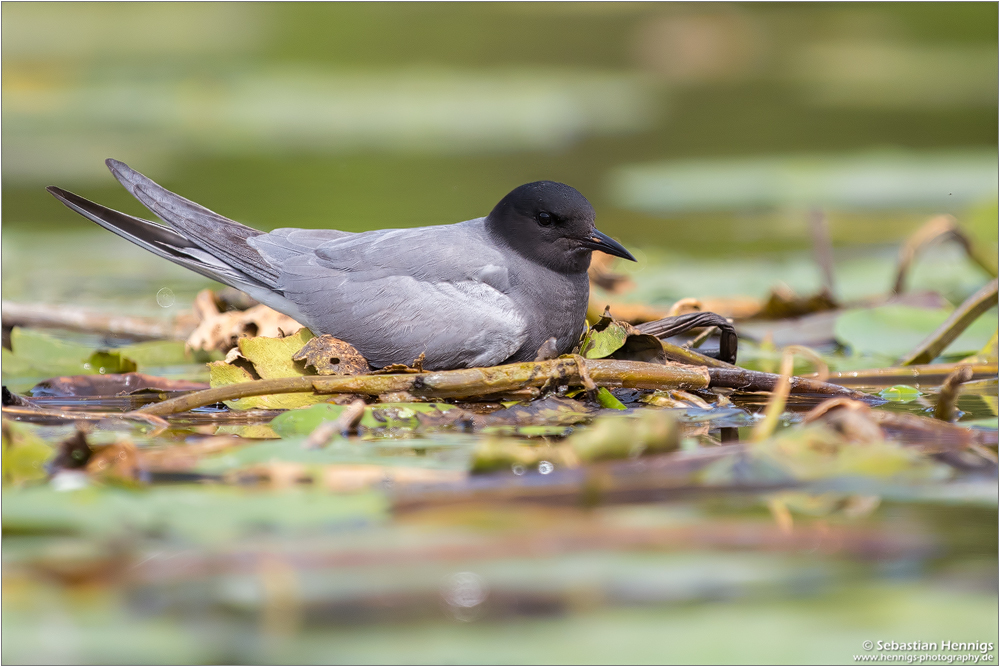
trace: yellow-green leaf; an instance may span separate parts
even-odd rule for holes
[[[295,334],[282,338],[271,338],[260,336],[239,339],[238,344],[240,352],[253,366],[260,378],[267,379],[302,376],[307,374],[301,365],[296,364],[292,358],[314,335],[307,329],[301,329]]]

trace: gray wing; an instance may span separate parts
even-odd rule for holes
[[[514,354],[527,340],[527,324],[509,296],[510,277],[501,252],[486,241],[482,218],[455,225],[401,230],[387,230],[341,235],[314,247],[310,252],[297,253],[296,245],[306,244],[314,238],[283,233],[248,240],[270,263],[282,266],[276,287],[297,306],[303,322],[315,332],[327,333],[351,342],[376,366],[410,362],[423,352],[426,367],[433,369],[498,364]]]
[[[119,161],[108,158],[105,163],[115,177],[128,191],[151,211],[169,224],[182,235],[227,265],[250,277],[264,286],[273,286],[278,274],[277,269],[268,263],[246,242],[250,239],[264,233],[222,216],[198,204],[167,190],[150,179]]]
[[[45,189],[71,209],[103,227],[153,253],[212,279],[248,291],[266,292],[267,288],[251,277],[244,274],[169,227],[108,208],[73,193],[54,186],[50,186]]]

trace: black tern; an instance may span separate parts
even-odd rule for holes
[[[404,229],[387,229],[356,233],[333,230],[282,228],[266,233],[233,221],[167,190],[121,162],[110,159],[105,164],[126,190],[169,226],[118,212],[54,186],[46,189],[69,208],[118,235],[166,259],[242,291],[303,324],[316,334],[328,334],[351,343],[376,367],[411,363],[423,353],[425,369],[438,370],[533,360],[542,344],[554,336],[559,354],[573,349],[583,331],[589,295],[588,268],[593,250],[636,261],[624,247],[595,228],[593,208],[584,196],[568,185],[550,181],[527,183],[506,194],[487,216],[453,224]]]

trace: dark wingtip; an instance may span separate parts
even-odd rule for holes
[[[45,188],[47,192],[60,199],[64,199],[69,193],[61,188],[54,186],[48,186]]]

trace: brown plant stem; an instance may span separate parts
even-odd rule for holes
[[[57,328],[83,332],[119,335],[137,339],[154,339],[183,340],[195,329],[196,323],[193,314],[182,315],[174,319],[136,317],[93,312],[76,306],[41,304],[27,304],[4,301],[1,306],[3,327]]]
[[[903,366],[928,363],[940,354],[970,325],[981,315],[997,304],[1000,291],[1000,284],[996,278],[967,299],[933,332],[911,352],[897,364]]]
[[[262,380],[234,384],[193,393],[143,407],[137,413],[151,415],[168,415],[227,400],[246,397],[282,393],[311,392],[322,394],[344,393],[375,395],[404,391],[419,397],[452,398],[468,398],[506,393],[530,387],[557,387],[561,385],[581,385],[583,381],[575,357],[565,357],[549,361],[404,375],[308,376]],[[585,361],[585,367],[596,386],[647,389],[703,389],[712,386],[730,387],[754,391],[772,391],[780,376],[737,368],[710,369],[699,367],[601,359]],[[867,395],[834,385],[801,378],[791,378],[792,391],[847,396],[866,400]]]
[[[548,361],[402,375],[306,376],[255,381],[224,386],[190,394],[147,406],[140,410],[145,414],[167,415],[235,398],[282,393],[306,392],[374,395],[404,391],[420,397],[463,398],[505,393],[529,387],[547,387],[582,383],[576,360],[572,356]],[[706,388],[710,381],[704,368],[611,360],[586,360],[586,367],[597,386],[637,388]]]
[[[947,376],[958,368],[966,366],[972,369],[974,379],[997,377],[998,367],[997,363],[988,364],[959,362],[955,363],[914,365],[910,366],[835,372],[830,374],[827,382],[839,385],[852,386],[889,385],[916,381],[928,385],[935,385],[944,381]]]
[[[154,414],[137,410],[124,413],[118,412],[102,412],[51,410],[38,407],[20,406],[3,406],[2,415],[15,418],[24,417],[36,419],[53,419],[67,421],[99,421],[107,419],[118,419],[130,421],[140,421],[154,426],[157,430],[165,428],[170,425],[165,420]]]
[[[947,422],[954,422],[956,407],[960,385],[971,380],[973,376],[973,372],[970,366],[962,366],[948,375],[941,387],[934,414],[934,418]]]
[[[710,387],[723,387],[746,391],[768,392],[775,390],[781,377],[777,374],[749,370],[738,368],[712,368],[708,369],[711,380]],[[872,400],[871,396],[862,392],[851,390],[836,384],[798,376],[794,376],[789,379],[791,393],[808,393],[837,396],[844,396],[860,400]]]

